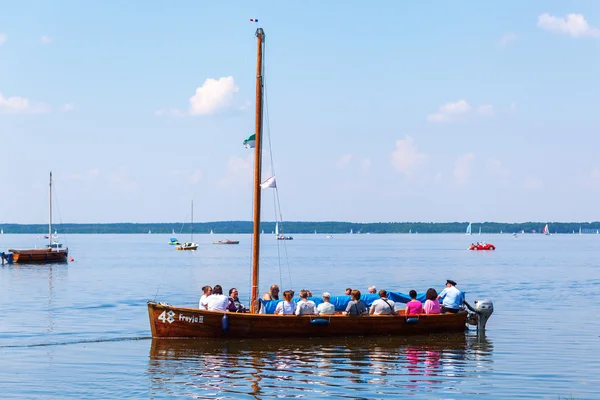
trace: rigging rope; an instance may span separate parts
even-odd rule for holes
[[[264,41],[262,73],[262,81],[265,116],[265,123],[269,153],[271,173],[271,176],[276,176],[273,158],[272,145],[271,139],[267,96],[265,72],[266,48],[266,43]],[[283,233],[283,221],[277,182],[273,192],[274,204],[274,209],[276,225],[278,221],[282,222],[281,227]],[[292,281],[286,242],[286,240],[283,240],[283,247],[288,273],[288,277],[290,285],[290,289],[293,289],[293,285]],[[277,245],[278,263],[280,279],[280,288],[283,288],[282,268],[281,263],[280,242],[276,237]]]

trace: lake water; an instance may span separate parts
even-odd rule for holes
[[[321,398],[325,397],[374,399],[407,396],[416,399],[518,399],[600,399],[600,303],[600,235],[479,235],[338,235],[327,241],[324,235],[295,235],[292,242],[275,241],[272,235],[262,235],[261,293],[273,283],[297,290],[308,287],[316,296],[326,290],[337,296],[348,286],[365,292],[369,285],[407,293],[412,288],[420,292],[434,286],[439,292],[447,279],[454,279],[470,300],[490,298],[495,308],[484,336],[470,330],[467,334],[401,338],[286,339],[266,341],[168,341],[151,339],[146,304],[149,299],[184,306],[196,306],[203,285],[237,287],[245,301],[250,287],[250,235],[227,235],[231,239],[240,240],[240,245],[215,246],[212,241],[226,238],[220,235],[197,235],[194,240],[201,245],[197,252],[180,252],[167,244],[170,235],[71,235],[59,239],[68,246],[75,262],[51,266],[5,265],[0,268],[0,399],[124,398]],[[44,244],[33,235],[0,235],[0,249]],[[498,246],[494,252],[466,251],[469,243],[483,239]]]

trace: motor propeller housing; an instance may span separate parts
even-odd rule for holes
[[[480,331],[484,331],[487,322],[494,310],[493,304],[491,300],[483,299],[485,300],[475,300],[474,305],[474,310],[477,316],[477,329]]]

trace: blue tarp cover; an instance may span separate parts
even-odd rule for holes
[[[331,296],[330,302],[334,305],[336,311],[345,311],[348,303],[350,300],[350,296],[346,295],[340,296]],[[406,303],[411,300],[409,295],[398,292],[388,292],[388,299],[397,303]],[[277,304],[283,300],[261,300],[266,314],[274,314]],[[379,294],[365,294],[360,296],[365,303],[369,308],[373,302],[379,298]],[[426,299],[426,293],[418,293],[416,299],[424,303]],[[321,297],[310,297],[309,300],[312,300],[317,305],[323,302]],[[292,301],[296,303],[300,298],[293,298]]]

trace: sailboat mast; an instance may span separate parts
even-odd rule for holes
[[[193,242],[193,235],[194,229],[193,220],[194,222],[193,213],[194,211],[193,200],[191,202],[191,242]]]
[[[252,269],[251,296],[250,312],[254,313],[258,312],[258,303],[259,294],[258,290],[259,266],[260,230],[261,196],[261,184],[262,154],[262,130],[263,126],[262,117],[263,93],[263,54],[265,35],[262,28],[256,29],[257,45],[256,87],[255,138],[255,158],[254,189],[253,230]]]
[[[49,239],[49,243],[52,244],[52,173],[50,170],[49,191],[49,236],[48,234]]]

